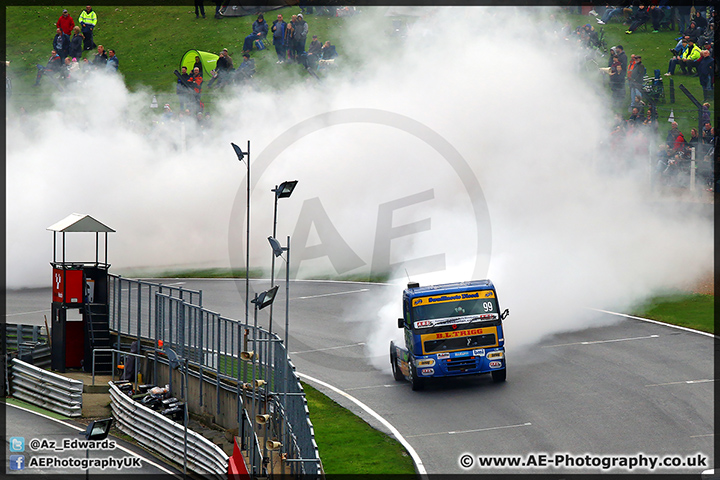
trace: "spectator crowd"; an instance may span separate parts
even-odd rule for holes
[[[677,20],[678,36],[666,51],[670,52],[667,69],[647,70],[640,53],[627,53],[622,44],[606,49],[602,33],[588,23],[573,30],[567,23],[562,29],[565,38],[577,41],[583,48],[608,53],[607,66],[600,66],[600,70],[608,75],[611,102],[616,112],[630,100],[627,117],[616,115],[606,145],[612,155],[603,167],[612,171],[624,171],[636,158],[646,158],[649,151],[657,151],[653,170],[658,180],[672,186],[687,181],[692,161],[696,161],[696,178],[710,190],[715,190],[714,172],[716,161],[715,148],[717,140],[711,117],[711,103],[714,99],[714,87],[717,69],[714,59],[716,16],[714,5],[673,6],[667,1],[642,2],[638,0],[615,5],[595,6],[588,14],[595,16],[597,24],[604,25],[615,20],[627,24],[626,35],[638,34],[643,30],[651,35],[665,28],[672,30]],[[697,78],[703,93],[702,117],[699,128],[692,128],[689,133],[682,133],[673,118],[664,143],[656,146],[652,143],[660,139],[657,104],[664,100],[665,90],[662,80],[678,75]]]

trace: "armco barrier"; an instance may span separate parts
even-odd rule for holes
[[[39,325],[30,325],[6,323],[4,327],[6,332],[6,339],[7,349],[10,351],[14,351],[18,350],[19,346],[25,342],[31,342],[35,343],[47,339],[47,333],[43,327]]]
[[[17,359],[12,359],[10,373],[10,391],[12,396],[27,402],[70,417],[79,417],[82,413],[82,402],[83,382],[65,377],[42,369]]]
[[[119,429],[134,438],[140,443],[154,451],[158,452],[182,466],[184,459],[184,426],[138,403],[120,391],[113,383],[109,381],[111,400],[111,408]],[[188,469],[207,477],[226,480],[229,458],[222,449],[194,431],[188,429],[187,458],[187,465]]]

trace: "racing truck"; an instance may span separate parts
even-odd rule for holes
[[[404,347],[390,342],[390,358],[394,379],[398,381],[409,380],[414,391],[423,389],[427,381],[433,378],[483,374],[490,373],[494,382],[505,382],[507,372],[502,321],[508,316],[509,310],[500,311],[495,288],[491,280],[476,280],[471,281],[420,287],[419,283],[409,282],[403,293],[403,318],[398,318],[398,328],[404,329]]]

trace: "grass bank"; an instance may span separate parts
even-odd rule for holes
[[[415,478],[415,472],[412,460],[400,443],[374,428],[309,385],[303,383],[318,446],[321,456],[325,473],[329,475],[346,474],[393,475],[393,479]]]
[[[632,314],[638,316],[715,334],[714,317],[714,296],[702,294],[674,294],[653,298],[637,309]]]

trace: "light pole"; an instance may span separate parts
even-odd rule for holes
[[[246,217],[247,221],[246,228],[246,284],[245,307],[245,324],[247,325],[249,321],[249,261],[250,223],[250,142],[248,139],[247,146],[247,152],[242,152],[241,148],[235,144],[231,143],[239,161],[246,163],[247,169],[247,188],[246,211]],[[243,159],[246,154],[247,156],[247,160]]]
[[[253,390],[253,394],[251,414],[251,419],[256,419],[256,404],[258,400],[258,389],[261,384],[257,379],[256,374],[256,360],[263,361],[257,353],[262,350],[258,348],[257,327],[257,315],[258,311],[268,306],[271,306],[276,296],[278,290],[278,286],[274,286],[268,290],[255,295],[255,298],[251,301],[254,305],[254,319],[253,344],[254,354],[249,355],[253,363],[252,386]],[[262,475],[262,471],[258,472],[254,471],[256,465],[252,465],[253,470],[253,474],[257,473]],[[258,468],[263,469],[261,464]],[[266,367],[266,375],[267,373],[267,365]],[[268,387],[266,386],[266,392]]]
[[[286,351],[286,356],[289,361],[289,349],[288,345],[289,335],[289,280],[290,258],[290,236],[287,236],[287,246],[283,248],[280,244],[274,237],[268,237],[268,240],[272,248],[274,257],[282,256],[283,251],[287,253],[285,260],[286,264],[286,294],[285,317],[285,338],[284,342]],[[288,362],[285,363],[283,370],[284,374],[283,383],[283,407],[286,414],[288,410],[287,401],[287,396],[289,388],[288,384],[289,380],[288,367]],[[286,438],[282,443],[287,449],[288,443]]]
[[[277,186],[270,191],[275,192],[273,223],[273,229],[272,238],[276,238],[277,216],[277,209],[278,199],[290,197],[298,182],[297,179],[293,181],[286,181]],[[274,285],[275,261],[276,254],[272,254],[271,271],[271,286]],[[269,314],[269,331],[272,335],[273,308],[271,304]]]

